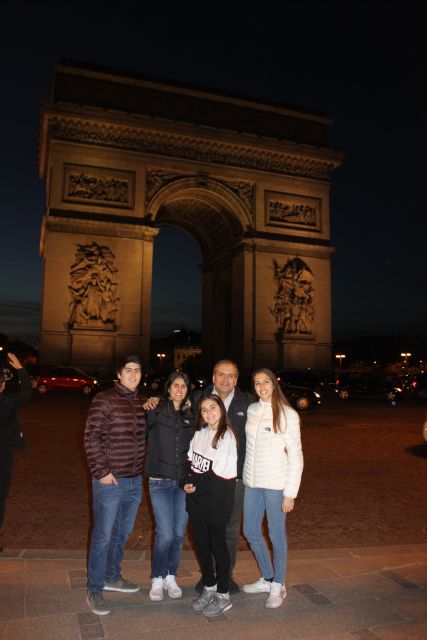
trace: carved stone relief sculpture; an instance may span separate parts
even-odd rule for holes
[[[208,174],[202,175],[199,172],[197,175],[187,174],[177,174],[173,172],[169,172],[162,169],[151,168],[147,170],[146,187],[146,203],[148,206],[152,199],[163,187],[183,178],[198,178],[199,186],[204,186],[205,182],[208,177],[225,186],[233,192],[242,202],[245,206],[248,212],[252,215],[254,210],[255,190],[255,185],[250,182],[231,180],[225,180],[213,175],[209,176]]]
[[[117,276],[118,269],[114,266],[115,256],[107,246],[99,246],[95,241],[87,245],[78,244],[74,262],[70,269],[70,283],[69,288],[72,298],[69,322],[69,326],[75,328],[94,328],[113,329],[118,307],[119,298],[117,292],[119,282]]]
[[[309,197],[283,193],[266,192],[266,209],[267,225],[271,226],[294,227],[304,228],[316,231],[321,230],[321,204],[320,199]]]
[[[104,206],[111,206],[123,208],[132,208],[134,200],[134,174],[130,172],[92,167],[81,165],[65,165],[64,192],[64,200],[68,202],[75,202],[93,204]]]
[[[274,273],[273,279],[275,284],[274,305],[270,310],[276,322],[278,335],[289,334],[311,334],[314,320],[314,306],[313,302],[314,290],[313,284],[314,280],[313,272],[307,264],[299,258],[289,259],[282,267],[276,260],[273,261]]]

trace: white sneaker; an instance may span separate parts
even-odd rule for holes
[[[169,597],[174,599],[182,597],[182,590],[176,582],[176,579],[174,575],[168,575],[164,578],[163,583],[164,588],[167,592]]]
[[[272,582],[271,585],[270,593],[265,603],[265,608],[276,608],[281,606],[287,594],[286,587],[280,583]]]
[[[164,594],[164,582],[162,577],[156,577],[151,579],[151,588],[149,594],[149,598],[153,601],[159,601],[163,600]]]
[[[260,577],[256,582],[244,585],[242,588],[243,591],[247,593],[260,593],[265,592],[269,593],[271,588],[272,583],[264,578],[265,577]]]

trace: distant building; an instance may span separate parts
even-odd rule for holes
[[[187,358],[201,355],[202,349],[198,346],[184,346],[174,347],[174,368],[180,368]]]

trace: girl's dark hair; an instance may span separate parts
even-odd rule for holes
[[[183,379],[186,385],[187,389],[185,396],[182,399],[180,403],[180,410],[186,405],[191,389],[191,383],[189,377],[186,373],[175,371],[173,371],[168,377],[165,383],[163,395],[161,399],[161,405],[167,404],[169,400],[169,395],[170,389],[175,380],[179,379]]]
[[[276,433],[281,431],[281,414],[285,418],[283,411],[284,406],[291,407],[283,392],[274,373],[270,370],[266,368],[256,369],[252,374],[252,381],[255,391],[255,375],[262,374],[268,377],[271,381],[273,385],[273,390],[271,400],[273,419],[273,431]]]
[[[220,409],[221,414],[217,430],[212,440],[212,446],[215,450],[219,440],[224,437],[225,433],[229,430],[233,433],[232,427],[223,402],[220,397],[215,394],[204,394],[201,398],[197,410],[195,431],[200,430],[207,425],[202,416],[201,409],[202,411],[202,403],[207,400],[214,401]]]

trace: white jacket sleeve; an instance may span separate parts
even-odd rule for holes
[[[287,409],[285,413],[286,417],[286,422],[285,443],[287,455],[287,468],[285,484],[283,495],[290,498],[296,498],[299,490],[303,468],[303,457],[301,441],[300,426],[300,418],[296,411]]]

